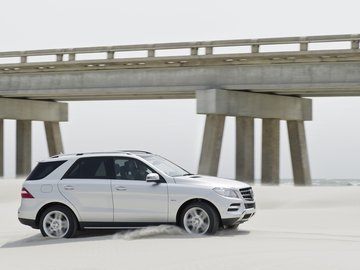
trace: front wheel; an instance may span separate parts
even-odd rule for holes
[[[63,206],[54,206],[49,208],[41,215],[40,222],[40,230],[43,236],[47,237],[56,238],[71,238],[76,233],[77,229],[77,223],[76,218],[72,212],[72,211],[67,208]]]
[[[197,203],[192,203],[187,206],[182,212],[180,219],[180,226],[184,228],[188,233],[193,234],[199,235],[208,234],[215,234],[219,227],[219,218],[217,212],[209,205],[205,203],[201,202],[195,202]]]

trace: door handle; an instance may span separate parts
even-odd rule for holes
[[[74,187],[70,185],[65,185],[64,188],[66,190],[74,190]]]
[[[125,191],[128,189],[125,187],[121,186],[117,186],[115,189],[118,191]]]

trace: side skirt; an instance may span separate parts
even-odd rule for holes
[[[79,225],[80,225],[80,229],[127,229],[142,228],[150,226],[167,225],[176,225],[176,223],[171,223],[151,222],[80,222]]]

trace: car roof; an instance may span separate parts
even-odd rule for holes
[[[116,150],[118,151],[98,152],[86,152],[67,154],[61,154],[52,156],[48,159],[39,162],[48,162],[54,160],[65,160],[73,158],[84,157],[88,157],[109,156],[137,156],[141,157],[149,155],[153,155],[153,154],[147,151],[137,150]]]

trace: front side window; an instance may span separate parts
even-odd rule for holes
[[[106,179],[111,178],[107,168],[109,163],[109,158],[103,157],[91,157],[89,158],[82,158],[76,161],[74,164],[68,171],[64,176],[63,178],[74,178],[95,179]]]
[[[154,171],[142,162],[136,159],[119,157],[114,159],[114,161],[115,179],[126,180],[141,180],[145,181],[146,180],[146,176],[150,173],[154,173]]]

